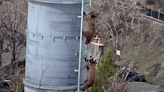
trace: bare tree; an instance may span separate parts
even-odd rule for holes
[[[8,76],[10,80],[12,80],[17,86],[18,87],[18,82],[23,81],[21,80],[20,79],[20,72],[24,71],[24,61],[26,59],[20,59],[20,54],[22,54],[22,51],[26,49],[25,48],[26,40],[25,29],[26,29],[27,11],[27,2],[24,0],[2,0],[2,2],[0,5],[0,65],[2,65],[2,63],[4,63],[8,62],[7,67],[8,65],[8,68],[5,73],[8,72]],[[4,57],[7,57],[8,59],[3,59],[3,57],[4,55],[8,55]],[[18,88],[17,88],[16,87],[15,91],[18,92]],[[3,71],[0,71],[0,72],[4,73],[4,71],[5,70],[1,69]],[[3,68],[5,66],[0,66]],[[25,55],[25,51],[24,52],[23,54]],[[23,61],[22,63],[19,62]]]
[[[2,66],[2,61],[3,63],[2,57],[2,53],[7,52],[8,52],[8,47],[7,45],[4,49],[4,42],[5,34],[6,34],[3,28],[1,26],[0,31],[0,54],[1,52],[0,57],[0,66]]]
[[[10,51],[12,56],[11,61],[12,66],[18,59],[20,52],[24,46],[25,44],[25,35],[22,33],[25,33],[26,25],[26,15],[22,12],[24,11],[21,5],[25,5],[24,2],[20,2],[19,0],[15,0],[11,1],[3,2],[2,7],[4,8],[1,8],[1,16],[0,18],[1,22],[1,26],[0,24],[1,29],[0,31],[2,32],[0,37],[1,37],[0,41],[2,42],[4,38],[7,43],[7,47],[8,47]],[[2,44],[0,47],[3,47]]]
[[[100,36],[101,36],[101,40],[105,45],[106,47],[110,47],[113,51],[114,53],[117,49],[118,50],[122,51],[126,44],[124,40],[126,40],[125,38],[132,34],[135,35],[135,42],[134,39],[129,39],[131,43],[131,45],[135,45],[137,43],[139,36],[141,36],[142,33],[139,32],[143,32],[139,29],[144,26],[142,26],[143,22],[140,21],[143,21],[143,15],[141,14],[145,14],[145,10],[144,5],[145,4],[139,3],[135,0],[122,0],[124,1],[118,0],[97,0],[93,0],[92,8],[91,10],[95,11],[99,15],[96,21],[97,34]],[[134,50],[130,48],[129,47],[129,51],[131,52]],[[128,58],[130,59],[130,55]],[[148,22],[147,24],[149,24]]]
[[[112,41],[114,47],[117,48],[118,38],[120,36],[117,36],[122,34],[120,33],[124,33],[128,34],[136,30],[138,26],[135,25],[138,25],[138,21],[141,16],[141,10],[143,10],[143,8],[137,6],[137,2],[128,0],[121,1],[119,0],[105,0],[101,1],[97,0],[94,0],[93,3],[92,10],[93,10],[99,14],[99,18],[97,18],[97,26],[96,24],[97,29],[97,33],[104,37],[103,35],[107,35],[108,34],[110,36],[104,36],[108,38],[102,38],[105,43],[111,42]],[[108,40],[109,39],[111,40]]]

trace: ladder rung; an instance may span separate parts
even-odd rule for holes
[[[81,17],[81,15],[79,15],[76,17],[80,19]],[[88,13],[90,12],[85,12],[88,17]]]

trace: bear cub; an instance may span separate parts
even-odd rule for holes
[[[90,18],[87,18],[86,14],[87,13],[83,12],[83,20],[87,22],[87,30],[82,32],[83,36],[87,37],[86,38],[86,40],[85,44],[91,43],[90,42],[94,36],[95,34],[95,20],[96,16],[93,12],[89,12]]]
[[[84,87],[80,90],[84,91],[89,88],[94,84],[95,77],[96,65],[96,61],[93,60],[93,58],[89,60],[88,60],[85,58],[86,65],[85,66],[87,69],[88,70],[87,75],[87,79],[85,81]]]

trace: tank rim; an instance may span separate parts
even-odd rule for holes
[[[71,1],[73,0],[66,0],[68,1],[64,0],[26,0],[29,2],[38,2],[43,3],[56,4],[81,4],[82,3],[81,0],[77,0]],[[85,0],[84,2],[85,4],[90,2],[90,0]]]

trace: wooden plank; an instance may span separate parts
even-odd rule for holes
[[[104,44],[100,44],[92,42],[90,43],[98,46],[104,46]]]

